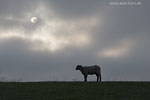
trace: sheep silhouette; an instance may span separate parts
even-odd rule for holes
[[[100,81],[101,83],[101,70],[100,66],[96,65],[91,66],[87,66],[77,65],[76,68],[76,70],[80,70],[81,72],[84,76],[84,81],[87,82],[87,76],[90,75],[91,75],[95,74],[97,77],[97,82]]]

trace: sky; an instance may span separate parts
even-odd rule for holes
[[[77,65],[89,66],[92,65],[98,65],[101,67],[102,79],[104,81],[150,81],[150,20],[149,21],[150,15],[150,0],[0,0],[0,80],[12,80],[16,81],[21,79],[23,81],[83,81],[83,76],[80,71],[76,71],[75,69]],[[96,77],[93,75],[88,77],[88,81],[95,81]],[[36,19],[31,19],[34,17]]]

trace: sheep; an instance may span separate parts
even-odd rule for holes
[[[76,68],[76,70],[80,70],[81,72],[84,76],[84,82],[87,82],[87,76],[89,75],[93,75],[94,73],[97,77],[97,82],[100,81],[101,83],[101,70],[100,66],[96,65],[91,66],[87,66],[77,65]]]

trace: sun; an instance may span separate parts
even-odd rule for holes
[[[32,17],[31,20],[32,23],[37,23],[38,19],[37,17]]]

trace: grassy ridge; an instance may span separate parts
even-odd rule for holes
[[[11,83],[0,83],[0,100],[150,100],[150,83],[148,82],[101,82],[103,83],[89,82],[86,83],[82,82],[35,82],[19,83],[15,82],[13,83],[9,82]]]

